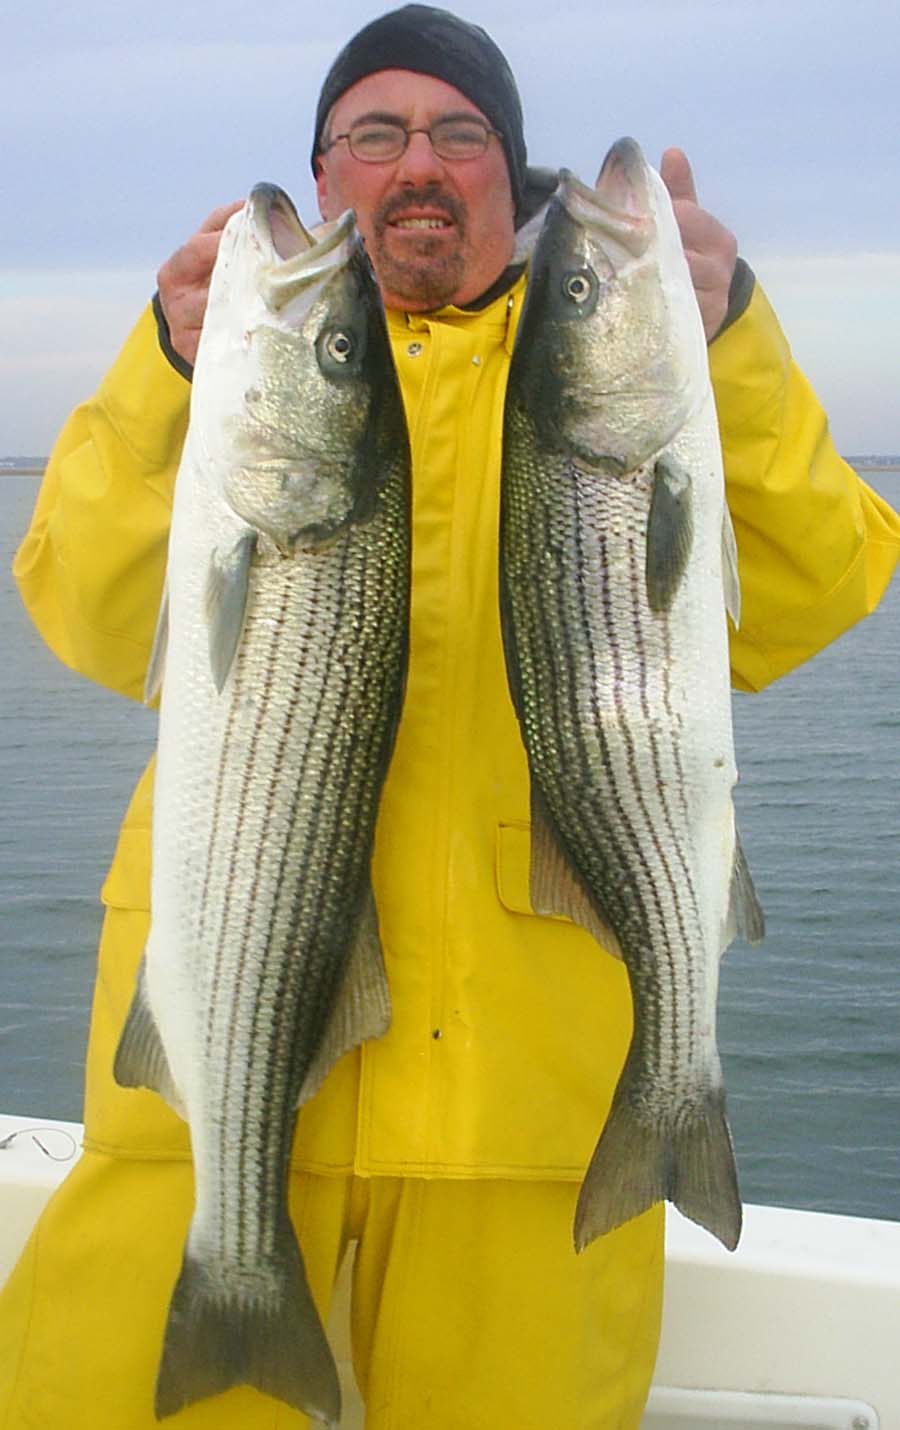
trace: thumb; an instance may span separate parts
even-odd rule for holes
[[[665,150],[661,158],[660,175],[673,200],[688,200],[694,203],[698,202],[691,166],[686,154],[680,149],[672,147]]]

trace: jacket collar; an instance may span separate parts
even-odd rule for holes
[[[512,282],[502,287],[495,297],[489,298],[483,306],[473,307],[460,307],[450,304],[433,311],[410,313],[394,309],[386,310],[389,329],[393,332],[423,332],[437,322],[461,325],[473,324],[488,327],[500,326],[503,331],[503,342],[507,352],[511,354],[526,287],[526,275],[523,268],[518,267],[514,270],[507,270],[507,274],[512,274]]]

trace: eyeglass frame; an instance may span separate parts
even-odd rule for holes
[[[450,114],[437,118],[431,126],[410,128],[395,117],[362,116],[352,124],[350,130],[331,137],[319,150],[320,154],[327,154],[340,140],[347,140],[349,153],[354,160],[367,164],[390,163],[397,162],[407,150],[412,135],[419,133],[427,135],[433,151],[442,161],[451,163],[466,162],[479,158],[487,151],[490,137],[494,136],[502,141],[504,135],[492,127],[480,115],[464,113]],[[441,124],[464,120],[472,123],[484,131],[485,137],[484,149],[470,156],[445,158],[436,150],[432,137],[432,130]],[[379,159],[361,157],[355,153],[350,141],[353,130],[364,125],[380,123],[392,126],[404,134],[404,144],[397,154],[389,158]]]

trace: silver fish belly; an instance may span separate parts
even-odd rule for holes
[[[634,1002],[634,1033],[612,1106],[581,1190],[574,1233],[578,1247],[667,1198],[731,1246],[739,1239],[741,1210],[715,1034],[718,961],[737,929],[758,938],[762,920],[734,828],[732,788],[736,778],[730,716],[725,599],[737,615],[737,588],[705,349],[670,206],[632,141],[622,141],[609,155],[594,191],[566,177],[550,210],[536,250],[507,393],[501,511],[501,609],[510,685],[528,756],[532,785],[532,901],[537,911],[568,914],[626,961]]]

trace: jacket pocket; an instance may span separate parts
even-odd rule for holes
[[[530,871],[531,825],[524,821],[500,822],[497,828],[495,863],[498,896],[502,905],[511,912],[546,918],[560,923],[571,924],[571,920],[563,915],[538,915],[532,906],[529,891]]]

